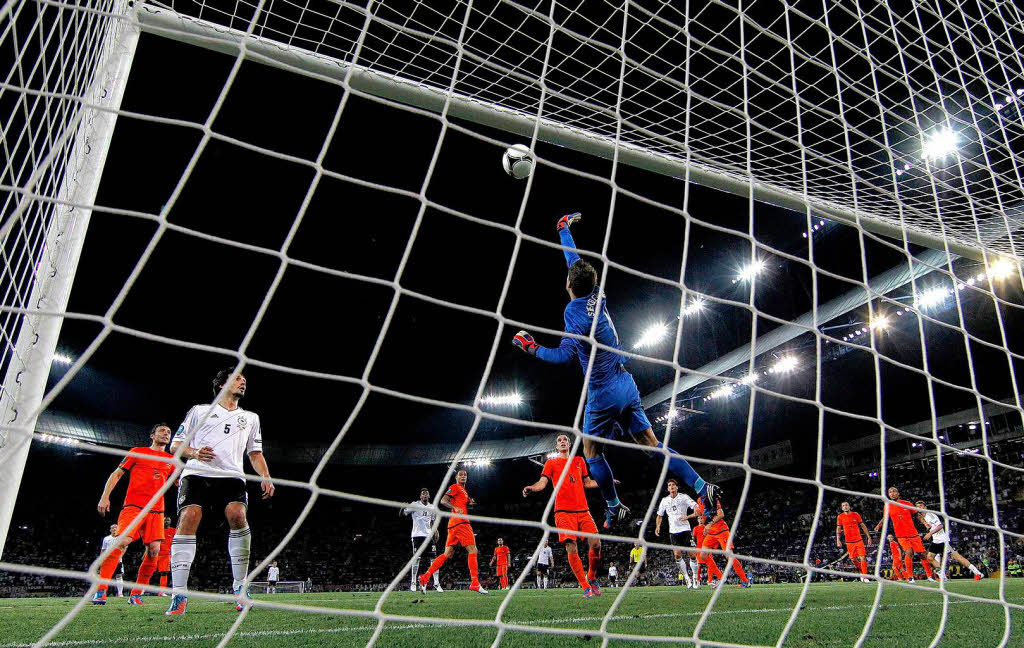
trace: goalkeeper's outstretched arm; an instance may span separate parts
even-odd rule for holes
[[[562,245],[569,249],[562,249],[567,263],[567,267],[571,267],[581,257],[575,252],[576,246],[570,232],[570,226],[581,219],[581,212],[577,212],[563,216],[557,223],[557,229]]]

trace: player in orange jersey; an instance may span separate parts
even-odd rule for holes
[[[913,504],[909,501],[899,499],[900,495],[899,490],[895,487],[889,487],[887,493],[891,501],[886,503],[885,509],[892,522],[893,532],[900,546],[905,553],[904,558],[904,576],[910,584],[914,582],[913,558],[917,556],[920,560],[928,579],[933,581],[933,574],[927,553],[915,524],[914,519],[915,510]],[[876,533],[883,525],[884,519],[879,521],[875,528]]]
[[[842,512],[837,516],[836,539],[837,547],[842,547],[841,534],[844,535],[848,554],[862,575],[861,582],[871,582],[867,577],[868,570],[865,543],[869,546],[873,544],[870,535],[859,513],[853,511],[850,503],[845,501],[840,504]]]
[[[164,538],[159,551],[158,560],[158,567],[159,585],[166,588],[170,575],[170,551],[173,538],[176,532],[175,528],[171,526],[172,522],[171,517],[164,517]],[[165,592],[160,592],[159,596],[167,596]]]
[[[724,512],[721,505],[720,499],[714,499],[714,514],[706,526],[701,549],[713,549],[730,550],[735,548],[730,538],[730,531],[728,525],[724,520]],[[750,583],[741,564],[738,559],[733,558],[733,568],[740,580],[739,587],[750,587]],[[705,552],[705,563],[710,571],[717,572],[720,578],[721,574],[718,570],[713,553]],[[698,501],[699,518],[706,515],[704,498],[700,497]],[[709,584],[715,585],[709,572]]]
[[[556,449],[558,456],[547,460],[538,481],[523,488],[523,497],[545,489],[550,481],[553,486],[557,484],[568,463],[568,468],[561,485],[555,493],[554,520],[559,532],[559,541],[563,543],[566,549],[570,566],[584,592],[584,599],[602,594],[596,578],[601,556],[601,540],[595,535],[587,537],[589,547],[588,560],[588,571],[584,573],[577,546],[578,532],[597,534],[597,528],[591,515],[584,490],[599,488],[598,484],[589,476],[586,463],[582,457],[569,457],[570,443],[567,435],[561,433],[556,440]]]
[[[507,574],[509,562],[509,555],[510,551],[508,547],[504,545],[504,538],[497,538],[498,545],[494,550],[492,558],[490,562],[490,566],[497,564],[496,575],[499,578],[500,586],[507,590],[509,586]]]
[[[110,511],[110,495],[117,483],[126,472],[131,474],[124,502],[117,523],[118,542],[100,565],[99,578],[110,579],[124,551],[133,541],[141,538],[146,547],[144,558],[139,568],[136,587],[132,591],[128,602],[132,605],[144,605],[141,586],[148,585],[152,576],[158,565],[158,557],[164,537],[164,500],[162,495],[158,496],[148,513],[140,517],[140,512],[160,490],[173,472],[175,467],[173,456],[164,450],[171,437],[171,428],[163,423],[153,426],[150,434],[151,446],[130,448],[130,453],[147,457],[126,456],[106,481],[97,509],[102,516]],[[105,605],[107,584],[100,584],[92,600],[92,604]]]
[[[903,566],[903,556],[899,544],[893,534],[888,535],[890,553],[892,562],[893,580],[904,581]]]
[[[706,534],[706,518],[703,512],[703,507],[699,507],[695,510],[698,514],[695,520],[695,525],[693,529],[693,537],[695,545],[698,549],[697,554],[697,567],[694,571],[694,581],[699,588],[701,565],[704,565],[709,585],[712,585],[721,579],[722,575],[716,564],[713,560],[709,560],[710,555],[700,551]]]
[[[466,549],[468,566],[471,577],[470,589],[484,595],[488,592],[480,585],[478,577],[478,552],[473,531],[468,519],[453,515],[448,518],[446,550],[432,562],[427,572],[419,577],[420,590],[425,593],[430,578],[453,554],[456,546],[461,545]],[[439,504],[457,514],[465,514],[469,506],[475,506],[475,501],[468,493],[465,487],[468,477],[467,470],[459,470],[456,475],[456,482],[449,487]]]

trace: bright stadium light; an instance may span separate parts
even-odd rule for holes
[[[741,269],[734,282],[739,281],[746,281],[751,279],[760,274],[765,269],[765,261],[758,259]]]
[[[798,365],[798,360],[793,356],[784,356],[777,361],[772,367],[770,371],[773,373],[788,373],[794,371]]]
[[[647,328],[642,334],[640,338],[634,346],[634,350],[651,347],[658,343],[668,335],[670,329],[668,323],[658,323]]]
[[[551,452],[547,454],[547,458],[552,459],[552,458],[556,458],[560,456],[559,453],[555,452]]]
[[[487,459],[476,459],[472,460],[468,460],[462,462],[464,466],[476,467],[483,466],[488,466],[492,464],[491,460]]]
[[[956,151],[958,141],[958,137],[956,133],[950,129],[944,128],[932,132],[925,141],[922,150],[922,158],[928,160],[940,160],[946,156]]]
[[[988,271],[988,276],[993,279],[1004,279],[1015,273],[1016,267],[1014,263],[1009,260],[1001,257],[990,265]]]
[[[880,315],[871,319],[870,323],[869,325],[871,329],[880,330],[885,330],[889,328],[891,323],[888,317],[884,315]]]
[[[756,373],[752,373],[740,379],[741,384],[748,385],[748,386],[757,382],[759,377]]]
[[[950,293],[949,289],[942,287],[937,287],[928,290],[920,294],[915,300],[915,306],[922,308],[930,308],[942,304]]]
[[[59,353],[55,353],[53,356],[53,363],[68,365],[73,364],[74,360],[71,356],[65,354]]]
[[[700,298],[692,299],[685,306],[683,311],[684,315],[693,315],[702,312],[705,306],[706,302]]]
[[[520,394],[514,391],[513,393],[504,395],[490,394],[482,398],[480,402],[481,405],[510,406],[518,406],[522,404],[523,400]]]

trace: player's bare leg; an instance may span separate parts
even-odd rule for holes
[[[183,615],[187,605],[187,598],[186,594],[190,569],[196,553],[196,533],[202,518],[202,507],[194,504],[183,508],[179,513],[178,530],[172,541],[171,553],[172,600],[166,615]]]
[[[974,576],[974,580],[981,580],[984,576],[976,566],[958,552],[954,550],[950,550],[948,555],[963,566],[969,569]]]
[[[228,550],[233,578],[233,590],[236,596],[236,610],[241,611],[252,601],[248,586],[245,581],[247,576],[250,556],[251,534],[247,521],[246,506],[240,502],[231,502],[225,508],[225,517],[229,527]]]

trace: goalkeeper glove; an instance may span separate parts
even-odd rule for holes
[[[559,231],[572,225],[581,220],[581,212],[575,212],[570,214],[562,216],[558,221],[556,227],[556,231]]]
[[[531,355],[536,355],[536,353],[538,346],[531,334],[526,331],[520,331],[513,337],[512,344],[523,351]]]

